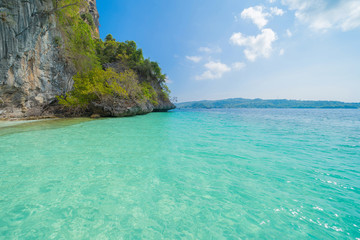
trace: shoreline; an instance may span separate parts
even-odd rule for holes
[[[154,112],[167,112],[176,108],[177,107],[170,102],[168,105],[157,106],[157,108],[146,106],[134,105],[136,106],[127,107],[120,104],[118,109],[116,109],[116,112],[106,111],[103,108],[102,111],[98,111],[91,109],[87,109],[80,111],[74,111],[70,109],[62,108],[58,105],[53,106],[45,110],[29,113],[23,112],[19,110],[17,111],[12,110],[8,112],[6,109],[0,109],[0,121],[16,121],[31,120],[52,119],[91,118],[91,119],[106,118],[111,117],[115,118],[120,117],[129,117],[148,114]]]
[[[110,118],[116,118],[133,117],[137,116],[146,115],[152,113],[167,112],[174,109],[170,109],[165,111],[164,110],[160,111],[154,111],[142,113],[124,115],[122,116],[102,116],[98,114],[86,115],[75,115],[71,116],[59,115],[53,115],[39,116],[19,117],[0,117],[0,123],[3,122],[7,122],[28,121],[47,120],[51,120],[72,119],[80,119],[82,118],[95,120],[93,119]]]
[[[39,120],[56,119],[62,119],[62,117],[50,116],[40,116],[38,117],[24,117],[16,118],[12,117],[6,118],[7,117],[3,118],[0,118],[0,122],[8,122],[25,121],[34,121]],[[66,118],[65,116],[64,118]]]

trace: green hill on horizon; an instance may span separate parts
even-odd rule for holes
[[[177,108],[233,108],[329,108],[327,109],[335,108],[356,109],[360,108],[360,103],[347,103],[339,101],[322,101],[300,100],[296,100],[278,99],[268,100],[260,99],[230,98],[231,99],[215,100],[211,100],[195,101],[179,103],[176,104]]]

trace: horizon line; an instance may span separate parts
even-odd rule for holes
[[[197,100],[178,102],[174,104],[188,103],[193,102],[212,101],[218,101],[234,99],[238,99],[253,100],[262,100],[266,101],[271,100],[277,100],[296,101],[301,101],[322,102],[336,102],[352,104],[360,104],[360,100],[359,102],[349,102],[338,100],[311,100],[295,99],[277,98],[271,98],[267,99],[263,98],[252,98],[234,97],[230,97],[232,98],[227,98],[210,100],[206,99],[202,100]]]

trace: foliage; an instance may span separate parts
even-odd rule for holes
[[[168,99],[170,98],[170,94],[171,92],[167,85],[164,83],[161,84],[161,85],[163,97],[166,99],[166,98]]]
[[[83,0],[65,0],[61,1],[57,1],[57,6],[60,10],[56,12],[57,18],[61,32],[63,37],[65,48],[66,56],[74,65],[77,72],[82,72],[92,68],[100,66],[96,52],[96,46],[95,41],[93,38],[93,32],[91,26],[84,21],[80,16],[79,12],[81,7],[85,6],[86,2]],[[60,9],[65,6],[69,6],[68,7]]]
[[[85,21],[93,28],[95,27],[95,23],[94,22],[93,17],[90,13],[86,12],[88,13],[83,13],[81,14],[81,18]]]
[[[61,42],[67,59],[71,61],[77,73],[73,78],[74,82],[73,90],[64,95],[58,97],[59,103],[69,107],[78,107],[83,108],[87,106],[92,102],[99,102],[118,99],[131,99],[137,102],[149,101],[156,106],[160,96],[164,99],[168,98],[170,92],[165,83],[166,75],[162,71],[158,63],[144,58],[142,49],[138,48],[134,41],[117,42],[111,34],[106,36],[105,41],[99,39],[97,34],[94,30],[94,19],[90,13],[79,13],[88,7],[86,0],[53,0],[56,11],[57,20],[63,39],[54,38],[54,44],[59,47]],[[107,63],[115,63],[121,65],[120,69],[104,69]],[[158,84],[159,88],[153,89]]]
[[[109,34],[106,38],[106,41],[104,42],[100,39],[99,38],[96,42],[96,50],[97,56],[98,56],[101,63],[102,64],[108,63],[116,61],[117,51],[119,44],[112,36],[112,35]]]
[[[164,82],[166,78],[166,75],[162,73],[162,71],[157,62],[151,61],[148,59],[144,59],[143,53],[142,49],[138,48],[135,42],[133,41],[117,42],[110,33],[105,39],[105,41],[99,40],[96,43],[96,51],[102,64],[117,61],[122,62],[126,66],[131,69],[137,72],[142,79],[147,81]]]
[[[66,106],[79,106],[84,107],[88,105],[89,103],[99,101],[105,101],[111,98],[141,100],[141,89],[138,83],[137,76],[131,69],[121,73],[117,73],[110,68],[106,70],[95,68],[88,72],[79,73],[74,76],[74,89],[69,94],[58,98],[60,103]]]
[[[142,89],[142,93],[145,98],[146,99],[150,101],[153,105],[157,105],[158,103],[157,98],[157,94],[153,87],[147,82],[142,82],[141,85]]]

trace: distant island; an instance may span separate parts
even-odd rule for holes
[[[297,100],[277,99],[271,100],[259,99],[229,98],[231,99],[217,100],[209,100],[197,101],[178,103],[176,105],[177,108],[204,108],[208,109],[213,108],[323,108],[332,109],[336,108],[347,109],[356,109],[360,108],[360,103],[348,103],[337,101],[307,101]]]

